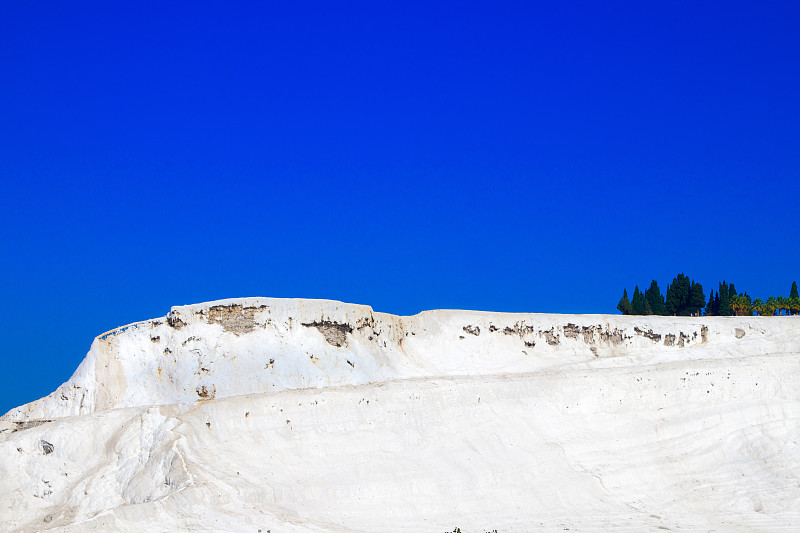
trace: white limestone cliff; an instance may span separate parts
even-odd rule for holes
[[[51,395],[12,410],[0,419],[0,531],[358,531],[500,531],[652,531],[677,528],[728,531],[792,531],[800,517],[800,317],[629,317],[605,315],[514,314],[444,310],[403,317],[374,312],[370,307],[329,301],[247,298],[176,307],[164,318],[141,322],[98,336],[75,374]]]

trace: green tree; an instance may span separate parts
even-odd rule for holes
[[[641,294],[638,288],[638,285],[636,285],[631,303],[631,314],[636,315],[643,315],[645,310],[644,307],[644,297],[642,293]]]
[[[751,300],[749,296],[745,292],[745,294],[734,296],[731,299],[731,307],[733,311],[736,316],[747,316],[752,315],[753,308]]]
[[[644,299],[644,315],[652,315],[654,314],[651,306],[649,301],[645,298]]]
[[[707,302],[705,314],[707,316],[713,316],[714,314],[714,293],[713,288],[710,293],[708,303]]]
[[[777,296],[776,300],[778,304],[778,315],[784,314],[788,315],[790,306],[789,302],[789,298],[782,296]]]
[[[775,311],[779,309],[779,304],[777,300],[774,296],[770,296],[764,304],[765,315],[771,316],[775,315]]]
[[[796,297],[792,298],[789,298],[789,304],[792,315],[795,315],[800,314],[800,298]]]
[[[683,316],[690,314],[689,307],[690,279],[681,273],[673,279],[672,284],[668,287],[665,305],[667,314]]]
[[[665,315],[665,308],[664,299],[661,293],[656,280],[652,280],[650,288],[645,291],[645,301],[649,304],[653,314],[658,315]]]
[[[730,292],[729,287],[726,281],[724,281],[719,284],[719,296],[720,300],[718,314],[720,316],[732,316],[732,310],[730,304]]]
[[[798,289],[796,281],[793,281],[790,292],[790,302],[793,304],[789,306],[793,315],[800,313],[800,306],[793,305],[796,302],[800,302],[800,296],[798,293]]]
[[[631,303],[628,297],[626,288],[624,289],[622,298],[620,300],[616,308],[624,315],[631,315]]]
[[[740,297],[736,296],[734,296],[731,300],[731,308],[733,312],[734,315],[739,316],[741,313],[741,306]]]
[[[688,306],[692,313],[700,317],[700,310],[706,305],[703,288],[701,284],[693,281],[691,283],[688,302]]]

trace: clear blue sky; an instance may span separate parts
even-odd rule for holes
[[[366,304],[380,311],[409,315],[431,307],[507,311],[613,313],[622,290],[657,279],[663,288],[681,270],[710,289],[724,278],[754,296],[785,294],[800,275],[798,192],[800,165],[800,6],[797,2],[593,2],[492,2],[481,4],[431,2],[231,3],[217,2],[91,3],[9,2],[0,11],[0,239],[2,287],[0,412],[48,394],[71,375],[96,335],[115,326],[166,314],[173,305],[242,296],[327,298]]]

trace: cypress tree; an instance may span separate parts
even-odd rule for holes
[[[691,314],[690,295],[690,291],[691,287],[689,278],[682,273],[678,277],[678,286],[679,290],[678,294],[679,300],[679,307],[678,314],[681,316],[687,316]]]
[[[617,308],[623,315],[627,315],[631,314],[631,303],[628,297],[626,288],[624,290],[623,295],[618,304]]]
[[[645,298],[644,301],[644,315],[653,315],[653,311],[649,301]]]
[[[640,292],[637,284],[634,291],[632,302],[631,314],[636,315],[644,315],[644,297]]]
[[[664,299],[661,293],[656,280],[652,280],[650,288],[645,291],[645,299],[650,305],[653,314],[658,315],[665,315],[665,308]]]
[[[665,304],[667,314],[672,315],[684,316],[690,313],[689,303],[690,281],[682,272],[673,280],[667,291],[667,296]]]
[[[675,292],[672,285],[668,284],[667,287],[665,303],[665,311],[667,315],[675,315],[677,307],[676,300]]]
[[[720,300],[718,316],[732,316],[732,310],[730,304],[730,290],[728,285],[724,279],[719,286],[719,296]]]
[[[708,303],[707,302],[705,314],[707,316],[713,316],[714,312],[714,293],[713,288],[710,293]]]
[[[792,299],[796,299],[800,298],[800,296],[798,293],[798,289],[796,281],[793,281],[790,292],[790,296],[788,296]]]
[[[714,300],[713,311],[713,315],[715,316],[719,316],[720,308],[720,299],[719,292],[716,293]]]
[[[697,313],[697,316],[700,316],[700,309],[705,305],[705,301],[704,292],[701,284],[693,282],[692,280],[691,284],[689,300],[689,307],[692,313]]]

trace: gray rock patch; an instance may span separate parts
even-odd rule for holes
[[[347,345],[347,334],[352,332],[353,328],[348,324],[338,323],[330,321],[317,321],[319,322],[305,323],[301,324],[306,327],[314,327],[320,332],[328,343],[336,347],[342,347]]]

